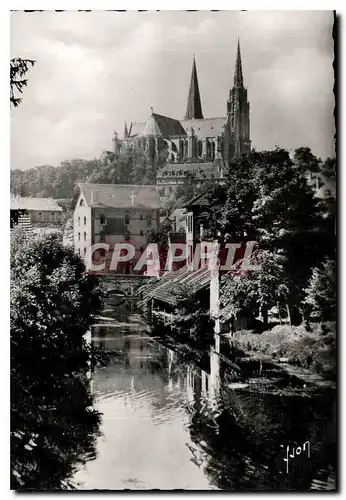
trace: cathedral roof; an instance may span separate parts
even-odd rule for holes
[[[181,123],[187,133],[188,133],[192,126],[194,130],[195,135],[199,138],[212,137],[217,137],[224,132],[224,126],[226,122],[226,117],[220,117],[216,118],[196,119],[186,120],[182,120]]]
[[[156,137],[163,137],[178,136],[187,135],[179,120],[168,117],[154,113],[152,113],[145,125],[142,131],[139,135],[145,137],[151,136]]]

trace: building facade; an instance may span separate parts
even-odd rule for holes
[[[97,243],[104,243],[110,247],[106,250],[96,250],[93,255],[93,262],[106,262],[106,271],[109,271],[115,244],[124,243],[130,243],[135,249],[135,257],[125,266],[120,266],[115,272],[122,274],[134,273],[133,268],[145,249],[148,241],[147,234],[149,229],[158,227],[160,218],[160,211],[161,207],[159,195],[155,186],[139,185],[121,185],[80,183],[74,198],[74,215],[73,220],[75,252],[83,257],[87,254],[88,248]]]
[[[250,107],[247,95],[247,91],[244,86],[240,47],[238,42],[233,86],[229,92],[229,96],[225,108],[225,116],[221,117],[204,118],[202,110],[202,103],[199,88],[195,58],[193,58],[192,71],[184,120],[180,120],[154,113],[153,108],[147,121],[141,123],[137,122],[131,123],[128,128],[126,122],[122,139],[115,131],[113,139],[113,150],[115,154],[123,152],[130,148],[136,147],[143,149],[150,159],[154,159],[163,154],[169,163],[183,163],[188,160],[197,159],[201,161],[212,162],[219,160],[227,161],[250,150],[251,146],[250,135]]]

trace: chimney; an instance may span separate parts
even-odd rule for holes
[[[134,203],[136,192],[134,191],[132,191],[130,197],[131,195],[131,204],[134,205]]]

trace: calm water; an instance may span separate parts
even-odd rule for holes
[[[123,322],[121,326],[95,326],[93,332],[93,341],[115,351],[110,366],[96,371],[93,376],[93,389],[96,399],[96,407],[103,413],[102,434],[98,441],[96,458],[90,459],[85,468],[75,475],[81,489],[179,489],[202,490],[220,489],[239,490],[286,490],[333,489],[335,485],[336,450],[333,405],[333,394],[329,393],[312,397],[298,395],[293,384],[290,395],[280,389],[288,382],[277,373],[250,367],[240,382],[250,385],[231,389],[234,378],[232,370],[215,355],[207,358],[202,367],[185,361],[179,351],[166,348],[160,340],[148,336],[144,327],[138,324],[138,316],[128,308],[110,307],[103,316],[112,316]],[[306,452],[289,459],[288,474],[285,459],[287,444],[292,449],[303,445],[305,441],[310,441],[310,459]],[[264,385],[275,379],[275,391],[263,391]]]

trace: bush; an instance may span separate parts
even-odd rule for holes
[[[93,352],[84,337],[102,307],[102,291],[96,278],[87,274],[83,262],[71,249],[64,247],[56,235],[50,235],[38,240],[20,238],[19,231],[13,238],[11,251],[11,488],[16,489],[50,490],[66,488],[78,462],[82,461],[85,450],[92,450],[99,422],[99,414],[92,407],[93,399],[89,390],[89,373]]]

